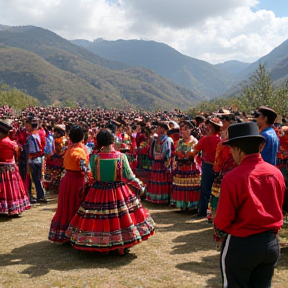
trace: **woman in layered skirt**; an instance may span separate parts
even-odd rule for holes
[[[129,186],[137,187],[140,191],[144,189],[142,182],[137,179],[130,168],[129,163],[125,154],[114,150],[113,146],[114,140],[114,136],[110,131],[105,129],[100,131],[97,136],[97,144],[101,151],[90,159],[91,170],[96,181],[87,192],[85,198],[66,231],[66,236],[71,242],[75,249],[103,252],[118,250],[119,254],[123,255],[127,252],[129,248],[139,243],[154,234],[154,223],[148,212],[143,208],[138,197],[131,190]]]
[[[200,180],[201,182],[200,168],[196,162],[194,161],[193,148],[199,141],[191,135],[191,129],[195,126],[191,121],[186,120],[180,122],[180,128],[182,136],[182,139],[178,142],[178,146],[175,152],[175,164],[176,168],[173,172],[173,187],[171,195],[171,199],[170,204],[182,210],[185,210],[190,208],[197,207],[200,196]]]
[[[0,213],[8,214],[9,216],[14,215],[20,215],[24,211],[30,209],[29,197],[24,187],[22,179],[19,173],[19,169],[15,162],[15,156],[17,147],[17,143],[9,139],[8,134],[9,130],[13,128],[11,125],[12,121],[7,119],[3,120],[0,120]]]
[[[150,202],[164,204],[170,203],[170,196],[172,188],[172,181],[171,162],[172,152],[174,149],[173,142],[172,138],[171,138],[166,135],[169,128],[168,124],[164,122],[158,122],[156,131],[158,136],[153,139],[151,144],[150,151],[150,155],[153,161],[149,175],[149,179],[147,187],[146,200]]]
[[[58,205],[57,210],[51,222],[51,224],[48,239],[53,242],[62,243],[70,241],[65,236],[65,232],[70,222],[77,211],[83,199],[80,192],[84,186],[85,182],[85,173],[84,175],[85,166],[88,164],[87,153],[82,142],[84,134],[81,128],[76,125],[71,129],[69,137],[72,142],[72,144],[67,150],[64,156],[64,162],[65,174],[60,183],[58,195]]]

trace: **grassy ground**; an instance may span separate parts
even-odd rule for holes
[[[156,224],[156,234],[144,242],[131,248],[131,253],[122,258],[117,255],[104,255],[74,250],[69,244],[61,245],[50,243],[47,239],[50,223],[57,206],[56,200],[46,205],[38,205],[25,212],[21,218],[10,218],[4,215],[0,216],[0,288],[37,287],[71,287],[95,288],[152,287],[156,288],[163,287],[171,288],[202,287],[221,288],[221,281],[219,265],[219,254],[216,250],[212,235],[212,227],[203,219],[197,219],[191,211],[183,213],[167,206],[151,204],[144,201],[144,206],[148,208]],[[282,254],[276,269],[272,288],[288,288],[288,248],[281,248]],[[287,243],[287,229],[283,229],[280,234],[282,243]]]

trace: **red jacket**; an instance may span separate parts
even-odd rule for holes
[[[214,221],[215,226],[219,229],[234,236],[243,237],[263,232],[267,230],[279,231],[283,224],[283,217],[282,208],[285,191],[285,184],[283,176],[279,169],[264,161],[259,153],[245,156],[238,167],[229,172],[223,177],[220,196]]]

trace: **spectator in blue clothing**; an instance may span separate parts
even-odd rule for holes
[[[38,130],[39,119],[34,116],[33,113],[26,118],[25,127],[29,134],[27,139],[28,161],[28,169],[30,176],[29,194],[31,203],[46,203],[48,202],[45,196],[45,192],[42,183],[42,169],[44,152],[44,148],[41,142],[41,139]],[[33,181],[36,190],[37,198],[35,199],[32,194],[31,189],[31,185],[32,185],[31,181]]]
[[[260,135],[261,135],[266,139],[266,143],[261,153],[263,160],[273,165],[276,165],[276,157],[279,147],[279,139],[273,127],[273,125],[277,117],[277,113],[272,109],[268,107],[262,106],[255,112],[255,116],[259,130]]]

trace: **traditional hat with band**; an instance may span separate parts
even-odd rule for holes
[[[222,142],[222,145],[227,145],[231,146],[232,145],[240,139],[247,139],[247,141],[251,141],[256,139],[260,140],[264,142],[266,140],[263,136],[259,134],[258,125],[254,122],[244,122],[242,123],[237,123],[231,124],[228,128],[228,138],[227,140]]]

